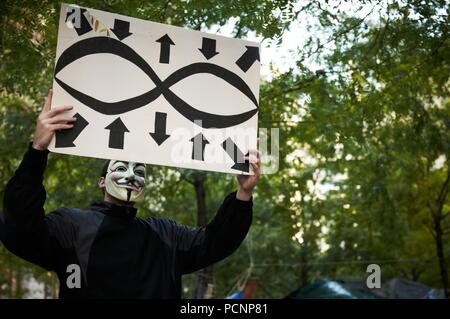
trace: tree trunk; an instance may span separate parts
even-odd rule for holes
[[[43,299],[48,299],[48,284],[46,279],[43,280],[44,286],[43,292],[44,294]]]
[[[434,222],[435,241],[436,245],[436,250],[439,263],[440,273],[446,299],[450,299],[450,291],[448,275],[446,261],[444,252],[443,235],[441,224],[441,218],[436,218]]]
[[[447,177],[442,187],[438,197],[436,201],[435,207],[431,206],[432,208],[433,228],[434,232],[434,236],[436,247],[436,251],[438,259],[442,283],[444,289],[445,297],[450,300],[450,292],[448,276],[447,268],[444,250],[443,234],[442,227],[442,221],[444,217],[443,213],[443,209],[449,189],[450,179],[450,163],[448,163]]]
[[[309,271],[309,267],[307,264],[307,259],[306,255],[307,255],[306,251],[306,247],[302,247],[301,249],[300,256],[300,264],[301,262],[300,271],[300,275],[299,288],[301,289],[305,287],[308,283]]]
[[[53,272],[52,274],[52,297],[53,299],[57,299],[58,298],[59,290],[59,281],[57,279],[55,274]]]
[[[9,291],[8,298],[14,298],[14,277],[13,270],[12,266],[9,266],[8,269],[8,273]]]
[[[10,269],[10,298],[15,299],[16,299],[17,285],[16,287],[17,282],[16,279],[16,275],[15,271],[11,268]]]
[[[200,227],[204,227],[207,225],[206,202],[206,193],[204,184],[206,179],[206,173],[195,173],[193,177],[193,184],[196,192],[197,208],[197,225]],[[203,269],[202,269],[197,272],[197,282],[196,287],[193,294],[193,299],[200,299],[211,298],[213,294],[213,266],[209,266]]]
[[[22,299],[23,295],[23,286],[22,288],[23,280],[23,276],[22,269],[23,268],[19,267],[16,272],[16,296],[14,296],[18,299]]]

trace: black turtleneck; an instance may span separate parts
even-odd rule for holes
[[[60,208],[46,215],[43,208],[47,196],[42,183],[48,155],[48,151],[37,151],[30,146],[14,176],[6,186],[4,200],[4,211],[0,216],[0,239],[11,252],[26,260],[45,268],[56,272],[60,281],[60,298],[181,298],[181,276],[208,266],[232,254],[239,246],[248,232],[252,218],[252,202],[238,200],[235,193],[228,194],[213,219],[205,228],[183,226],[167,218],[158,217],[140,218],[136,216],[137,211],[134,207],[122,206],[100,201],[93,202],[89,211],[72,208]],[[67,279],[71,280],[73,271],[68,271],[68,266],[76,264],[81,271],[81,288],[68,288]]]
[[[130,219],[136,217],[137,213],[137,209],[135,207],[129,206],[124,206],[99,200],[95,200],[91,202],[91,209],[97,211],[104,213],[106,215],[120,217],[127,219]]]

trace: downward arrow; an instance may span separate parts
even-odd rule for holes
[[[71,147],[75,147],[74,141],[89,123],[78,113],[73,116],[78,119],[72,123],[74,126],[70,129],[61,130],[56,132],[56,137],[55,146],[56,148]]]
[[[162,63],[168,64],[169,63],[170,55],[170,46],[175,44],[170,37],[166,34],[164,36],[157,40],[155,41],[161,43],[160,58],[159,62]]]
[[[202,44],[202,48],[199,48],[199,49],[203,54],[207,60],[208,60],[215,56],[216,55],[220,53],[218,52],[216,52],[216,40],[208,38],[203,37]]]
[[[110,130],[109,141],[109,148],[122,149],[124,148],[124,138],[125,132],[129,132],[129,131],[120,118],[119,116],[118,118],[108,125],[105,129]]]
[[[155,141],[158,145],[161,145],[166,139],[170,137],[170,135],[166,134],[166,123],[167,115],[166,113],[156,112],[155,119],[155,124],[154,133],[150,133],[151,136]]]
[[[85,15],[86,9],[82,9],[75,7],[70,7],[67,13],[66,18],[66,23],[69,19],[71,21],[78,36],[80,36],[92,30],[92,28],[88,20]]]
[[[223,148],[226,152],[232,159],[235,164],[230,168],[242,171],[249,172],[249,161],[247,160],[244,161],[244,156],[249,156],[248,155],[248,153],[245,155],[242,152],[233,141],[230,137],[221,144]]]
[[[115,19],[114,24],[114,28],[111,28],[111,29],[120,41],[131,35],[132,33],[129,32],[130,22],[121,20],[119,19]]]
[[[192,158],[193,160],[197,160],[204,161],[204,151],[206,144],[209,144],[209,140],[208,142],[201,132],[194,137],[190,140],[193,144]]]
[[[246,46],[247,50],[246,51],[236,62],[236,64],[240,67],[242,71],[247,72],[249,68],[253,65],[256,60],[260,61],[259,47]]]

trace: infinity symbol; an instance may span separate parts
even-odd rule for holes
[[[222,67],[209,63],[194,63],[179,69],[162,81],[151,67],[138,53],[122,42],[112,38],[103,36],[84,39],[72,45],[63,52],[56,63],[55,72],[55,80],[66,92],[79,101],[97,112],[107,115],[118,115],[139,108],[152,102],[162,94],[175,110],[192,122],[200,120],[203,128],[221,128],[230,127],[245,122],[258,112],[258,102],[248,85],[236,74]],[[110,53],[121,57],[136,65],[152,80],[156,87],[141,95],[128,99],[116,102],[105,102],[85,94],[71,87],[56,77],[63,68],[73,62],[85,56],[99,53]],[[227,82],[248,97],[257,108],[237,115],[221,115],[204,112],[196,109],[181,99],[171,91],[170,87],[185,78],[198,73],[208,73],[216,76]]]

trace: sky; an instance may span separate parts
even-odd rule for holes
[[[323,31],[317,30],[308,31],[308,26],[314,26],[318,24],[318,19],[308,14],[301,12],[296,20],[291,23],[289,28],[283,33],[281,45],[277,45],[270,43],[267,39],[263,41],[262,36],[257,36],[253,31],[244,39],[261,43],[261,78],[264,80],[270,80],[273,75],[270,69],[270,63],[281,73],[286,72],[291,68],[295,68],[295,58],[293,57],[299,49],[305,45],[307,39],[311,36],[318,38],[323,42],[327,41],[329,35]],[[333,13],[344,12],[355,17],[362,18],[368,15],[367,20],[370,23],[375,23],[376,17],[375,13],[379,11],[380,6],[366,5],[356,5],[360,1],[344,1],[334,0],[328,1],[328,6],[324,0],[320,0],[322,7],[327,8]],[[234,18],[229,20],[227,24],[221,27],[215,26],[205,31],[216,33],[225,36],[232,36],[235,24],[238,20]],[[313,72],[322,67],[314,61],[314,56],[304,62]],[[299,11],[301,7],[306,1],[299,1],[294,7],[294,11]],[[331,41],[325,48],[332,49],[334,44]]]

